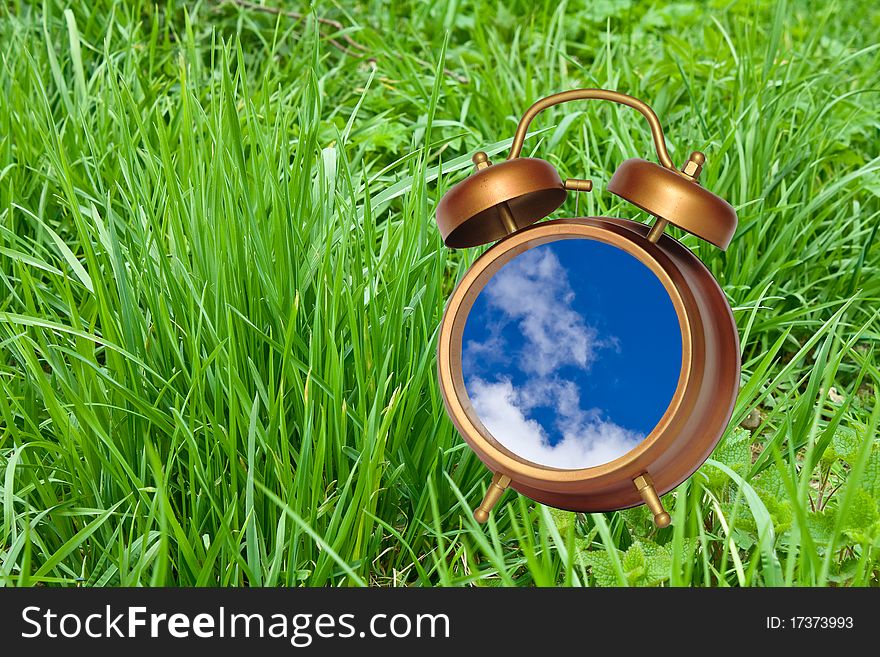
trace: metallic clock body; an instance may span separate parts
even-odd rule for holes
[[[442,395],[450,418],[467,443],[492,471],[510,477],[510,486],[533,499],[560,508],[578,511],[606,511],[634,506],[644,501],[632,480],[647,472],[658,494],[664,494],[689,477],[710,454],[730,420],[738,389],[740,372],[738,334],[729,305],[713,277],[695,255],[671,237],[663,235],[655,245],[646,238],[649,226],[624,219],[608,218],[581,218],[546,221],[521,230],[495,244],[472,265],[451,295],[442,321],[438,346],[438,372]],[[673,399],[657,426],[636,448],[607,464],[576,470],[563,470],[529,463],[506,448],[487,431],[471,406],[462,375],[462,336],[467,315],[481,289],[500,268],[517,255],[533,247],[556,239],[595,239],[624,250],[645,264],[662,281],[675,307],[682,335],[682,366]],[[646,340],[650,340],[650,327],[645,327]]]

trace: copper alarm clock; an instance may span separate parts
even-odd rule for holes
[[[657,115],[644,102],[622,93],[597,89],[579,89],[548,96],[532,106],[519,122],[507,160],[493,165],[482,151],[473,156],[476,171],[445,194],[436,208],[437,223],[446,246],[457,249],[495,243],[469,267],[449,299],[439,332],[438,375],[445,406],[456,428],[494,476],[473,517],[483,523],[508,486],[541,503],[572,511],[611,511],[646,503],[660,528],[671,523],[659,497],[682,483],[707,459],[730,421],[740,380],[739,339],[731,309],[713,275],[693,253],[663,230],[670,223],[725,250],[738,224],[733,207],[697,182],[706,157],[694,151],[680,170],[671,162]],[[563,204],[569,191],[590,192],[591,180],[563,179],[547,160],[519,157],[527,130],[536,114],[558,103],[597,98],[633,107],[647,118],[660,164],[640,159],[626,159],[609,180],[608,190],[656,218],[651,226],[625,218],[591,217],[541,221]]]

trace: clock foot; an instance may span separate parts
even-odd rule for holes
[[[488,520],[489,514],[493,508],[498,502],[510,483],[510,477],[501,473],[495,473],[484,497],[482,501],[473,514],[474,518],[480,523],[484,523]]]
[[[664,508],[660,499],[654,487],[653,482],[649,475],[647,473],[637,476],[633,481],[644,502],[649,508],[653,514],[655,525],[659,528],[667,527],[671,522],[671,518],[668,512]]]

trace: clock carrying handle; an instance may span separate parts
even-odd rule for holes
[[[528,128],[535,116],[543,110],[556,105],[577,100],[599,99],[609,101],[628,106],[638,111],[647,119],[652,135],[659,161],[666,168],[679,173],[668,153],[665,142],[664,135],[659,119],[650,106],[637,98],[618,92],[608,90],[592,88],[582,88],[559,93],[548,96],[534,103],[525,113],[519,123],[507,159],[511,160],[520,156]]]

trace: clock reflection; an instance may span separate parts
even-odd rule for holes
[[[462,372],[472,411],[494,439],[527,462],[562,469],[580,469],[604,464],[626,454],[647,437],[663,416],[676,390],[682,365],[682,334],[672,301],[662,282],[644,263],[621,249],[599,241],[579,238],[543,243],[513,258],[499,269],[480,292],[467,317],[462,340]]]

